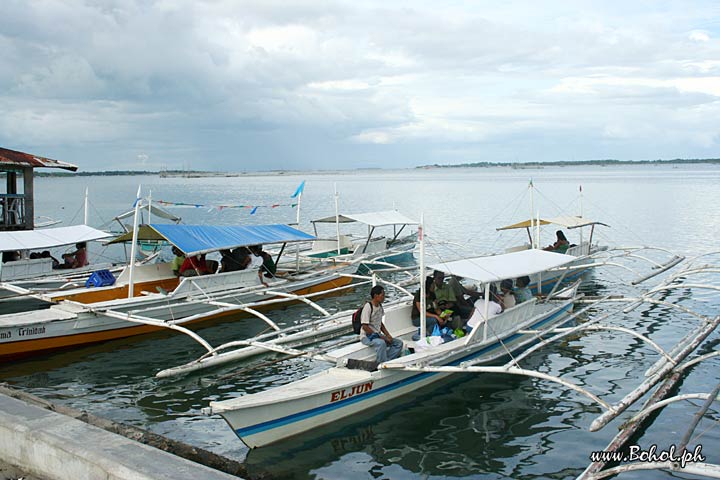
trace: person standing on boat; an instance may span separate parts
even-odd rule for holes
[[[373,347],[376,352],[376,361],[380,363],[400,357],[403,345],[402,341],[391,336],[383,323],[384,311],[382,304],[385,298],[385,292],[383,286],[377,285],[370,290],[371,300],[364,305],[361,314],[361,330],[360,335],[362,344]]]

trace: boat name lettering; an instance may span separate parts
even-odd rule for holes
[[[8,331],[6,332],[0,332],[0,339],[8,339],[12,338],[12,332]]]
[[[356,385],[349,389],[344,389],[336,391],[331,393],[331,402],[334,402],[355,396],[361,394],[368,392],[373,389],[373,382],[367,382],[367,383]]]
[[[18,336],[20,337],[27,336],[45,334],[46,330],[44,326],[43,327],[39,327],[19,328],[18,331]]]

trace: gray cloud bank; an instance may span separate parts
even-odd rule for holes
[[[400,167],[437,163],[717,157],[720,140],[720,3],[714,2],[424,2],[260,1],[5,0],[0,21],[0,145],[79,164],[82,170],[184,168],[235,171],[247,170]]]

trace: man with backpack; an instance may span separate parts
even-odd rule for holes
[[[385,292],[383,286],[377,285],[370,290],[371,300],[364,305],[362,309],[360,322],[361,326],[360,334],[361,342],[365,345],[372,346],[376,352],[376,361],[380,363],[400,357],[403,345],[402,340],[393,338],[388,331],[382,321],[384,316],[384,311],[382,304],[385,298]]]

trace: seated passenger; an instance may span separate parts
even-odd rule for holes
[[[500,298],[503,311],[513,307],[517,304],[517,300],[514,293],[512,280],[508,279],[504,279],[501,283],[500,287],[502,292]]]
[[[467,323],[466,327],[469,331],[481,324],[485,319],[486,304],[484,292],[475,303],[473,312]],[[496,301],[496,293],[494,285],[491,285],[490,290],[490,295],[487,304],[487,320],[501,313],[502,309],[501,305]]]
[[[533,297],[531,290],[529,286],[530,282],[529,276],[524,276],[517,278],[515,282],[516,286],[515,291],[515,296],[518,304],[520,303],[531,300]]]
[[[21,252],[19,251],[6,251],[2,253],[2,261],[3,263],[20,260],[21,258]]]
[[[379,285],[375,285],[370,291],[371,300],[364,305],[361,314],[361,328],[360,335],[362,345],[370,346],[376,351],[376,361],[380,363],[397,358],[402,354],[403,341],[392,337],[386,328],[382,321],[384,314],[384,310],[382,304],[385,298],[384,288]]]
[[[64,261],[58,268],[65,269],[69,269],[80,268],[88,265],[87,255],[86,242],[81,242],[76,244],[76,250],[73,252],[61,255]]]
[[[40,253],[40,258],[50,258],[52,262],[52,268],[55,269],[59,268],[60,263],[56,258],[51,255],[50,251],[46,250]]]
[[[250,262],[248,268],[249,269],[253,270],[257,269],[259,279],[262,284],[266,287],[268,286],[263,277],[263,272],[264,260],[260,252],[259,245],[254,245],[256,246],[249,247],[250,253]]]
[[[172,247],[172,252],[175,256],[171,263],[171,268],[175,276],[178,277],[180,276],[180,269],[184,262],[186,258],[184,253],[180,249],[175,246]]]
[[[224,273],[225,272],[230,272],[242,270],[242,266],[239,255],[239,251],[237,248],[233,253],[229,250],[222,250],[221,253],[220,271]],[[237,251],[238,255],[235,254]]]
[[[440,316],[434,305],[435,300],[435,296],[432,290],[433,277],[426,277],[425,296],[426,320],[426,329],[427,335],[431,334],[436,324],[440,325],[444,327],[446,323],[446,319]],[[414,295],[413,306],[411,313],[412,325],[419,327],[420,323],[421,295],[420,288]]]
[[[453,289],[450,285],[444,282],[445,275],[444,272],[436,270],[433,275],[433,279],[432,290],[435,295],[437,308],[442,311],[446,310],[450,310],[455,314],[452,315],[449,327],[453,330],[464,327],[465,321],[462,316],[463,312],[469,315],[471,311],[464,312],[458,303],[457,298]]]
[[[448,285],[452,291],[456,299],[455,312],[463,319],[468,319],[472,313],[473,305],[472,301],[467,299],[466,295],[470,297],[477,296],[477,292],[466,289],[461,283],[462,277],[458,277],[455,275],[450,275],[448,279]]]
[[[180,268],[179,271],[180,276],[187,277],[197,276],[204,275],[210,273],[207,266],[204,253],[199,255],[191,256],[186,258]]]
[[[559,253],[565,253],[570,245],[564,234],[561,229],[556,232],[556,241],[555,243],[544,248],[543,250],[547,251],[551,251]]]
[[[251,252],[262,259],[263,262],[262,267],[265,277],[269,278],[273,278],[276,274],[277,268],[273,259],[271,255],[263,250],[261,245],[257,245],[251,248]]]
[[[232,251],[233,256],[235,260],[239,266],[239,270],[244,270],[248,268],[251,262],[251,255],[250,250],[246,247],[239,247]]]

